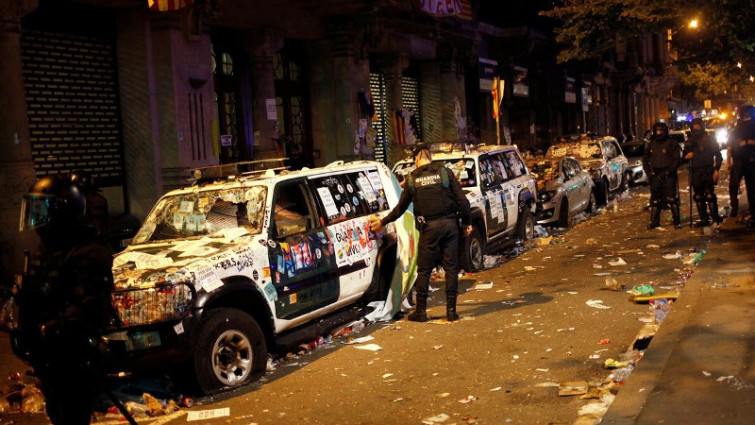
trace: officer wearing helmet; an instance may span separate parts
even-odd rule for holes
[[[738,204],[737,197],[740,179],[744,177],[747,190],[747,196],[750,213],[750,218],[749,225],[755,224],[755,118],[755,108],[751,105],[744,105],[739,110],[739,118],[735,129],[730,138],[730,142],[729,151],[734,158],[734,164],[732,165],[730,177],[730,193],[732,205],[732,209],[731,216],[736,216]]]
[[[653,133],[643,155],[643,168],[649,179],[651,193],[650,198],[650,222],[647,229],[652,229],[660,226],[660,217],[662,206],[667,205],[671,209],[674,227],[678,229],[681,228],[680,208],[678,192],[678,183],[677,170],[681,160],[681,151],[677,141],[670,137],[668,126],[662,122],[658,122],[653,127]]]
[[[92,225],[86,221],[86,201],[81,189],[73,180],[71,175],[52,175],[38,179],[23,198],[20,230],[34,229],[41,239],[41,252],[31,260],[31,267],[14,290],[19,309],[19,325],[13,336],[14,353],[31,364],[45,398],[48,415],[53,424],[90,424],[94,401],[98,393],[97,377],[94,373],[101,359],[96,343],[113,316],[109,299],[113,288],[111,251],[100,242]]]
[[[684,159],[689,161],[689,165],[691,176],[691,185],[694,192],[694,198],[700,220],[697,226],[706,226],[711,224],[711,220],[717,223],[722,221],[719,215],[717,200],[714,189],[719,177],[719,172],[722,162],[722,157],[719,146],[713,135],[706,132],[704,121],[700,118],[695,118],[692,122],[689,139],[685,142]]]
[[[414,211],[420,233],[418,252],[418,270],[415,284],[416,292],[416,308],[407,318],[412,321],[424,322],[428,320],[426,312],[430,274],[440,258],[446,277],[446,316],[448,321],[456,321],[459,317],[456,311],[458,289],[458,275],[459,269],[457,252],[459,232],[457,213],[461,214],[466,236],[471,232],[470,222],[471,218],[470,206],[455,175],[441,163],[433,163],[430,151],[426,146],[420,145],[413,150],[413,156],[416,167],[406,179],[406,185],[397,205],[392,211],[381,220],[373,216],[371,220],[371,231],[378,232],[386,224],[395,220],[401,216],[413,201]]]

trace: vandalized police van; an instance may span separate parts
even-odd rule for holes
[[[186,365],[192,371],[200,390],[206,393],[237,387],[249,382],[266,369],[268,348],[274,347],[280,338],[330,313],[356,303],[370,304],[368,320],[387,320],[397,313],[416,276],[416,242],[418,237],[411,209],[384,231],[384,238],[377,239],[369,231],[369,215],[385,215],[398,201],[401,189],[385,164],[362,161],[291,172],[279,169],[237,174],[204,184],[204,176],[195,185],[163,195],[150,213],[130,246],[113,260],[115,287],[111,300],[122,326],[107,338],[113,348],[119,348],[133,364],[157,360]],[[225,165],[204,170],[205,174],[222,170]]]
[[[493,252],[505,245],[520,239],[532,239],[534,235],[536,200],[536,185],[534,177],[530,174],[516,146],[473,146],[465,142],[431,143],[432,160],[443,164],[453,171],[468,199],[472,212],[472,223],[473,229],[470,235],[460,239],[460,256],[462,267],[468,271],[476,271],[483,267],[485,253]],[[396,163],[393,168],[394,173],[401,179],[416,168],[413,159],[409,158]]]

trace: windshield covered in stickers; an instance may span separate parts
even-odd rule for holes
[[[599,142],[581,141],[574,142],[560,143],[550,147],[545,155],[548,157],[555,157],[572,156],[578,159],[602,159],[603,157]]]
[[[473,187],[477,185],[476,178],[476,169],[474,159],[470,158],[459,158],[455,159],[446,159],[432,161],[435,163],[442,163],[445,167],[450,168],[463,188],[469,187]],[[416,168],[413,162],[400,163],[394,170],[394,173],[403,179],[407,175]]]
[[[267,191],[265,186],[253,186],[251,187],[200,191],[161,198],[147,218],[133,241],[134,244],[187,238],[214,234],[229,229],[245,228],[250,234],[258,234],[262,229]]]
[[[559,161],[553,158],[549,159],[537,158],[527,163],[532,175],[539,180],[551,180],[557,178],[559,174]]]

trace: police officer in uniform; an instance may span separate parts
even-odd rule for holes
[[[643,156],[643,167],[650,181],[650,223],[647,229],[652,229],[660,226],[660,219],[661,209],[665,204],[670,207],[675,228],[681,228],[680,208],[678,192],[678,181],[677,170],[681,160],[681,150],[677,141],[669,137],[669,128],[664,122],[658,122],[653,127],[653,134]]]
[[[685,144],[684,159],[689,161],[691,177],[691,185],[694,192],[694,198],[700,220],[697,226],[706,226],[711,224],[711,219],[718,224],[722,221],[718,211],[717,199],[714,189],[719,177],[719,172],[722,162],[722,157],[719,146],[713,135],[706,133],[704,121],[700,118],[695,118],[692,123],[689,139]]]
[[[750,215],[748,225],[752,226],[755,222],[755,118],[755,108],[751,105],[745,105],[739,109],[739,120],[732,136],[730,139],[736,147],[736,154],[739,160],[741,176],[745,179]],[[736,198],[732,198],[732,211],[734,211],[734,202]],[[737,180],[736,186],[738,189],[740,176]],[[730,185],[730,194],[731,192],[731,183]]]
[[[457,252],[458,248],[459,228],[457,212],[461,214],[461,219],[467,235],[471,232],[470,222],[471,218],[470,205],[463,192],[460,184],[452,172],[441,163],[432,163],[431,154],[427,147],[421,145],[414,149],[413,155],[416,168],[407,178],[405,188],[396,207],[381,220],[373,217],[370,230],[377,232],[387,223],[394,221],[401,216],[413,201],[414,211],[420,233],[418,252],[418,272],[415,284],[416,292],[416,309],[407,318],[412,321],[425,322],[427,318],[426,310],[430,275],[441,257],[446,279],[446,314],[448,322],[458,320],[456,305],[458,290],[458,275],[459,269]]]
[[[100,240],[93,225],[85,220],[86,197],[68,174],[39,178],[24,197],[21,220],[21,230],[34,229],[40,237],[42,244],[40,254],[31,261],[32,266],[14,290],[19,309],[19,326],[13,337],[13,348],[16,355],[29,362],[32,366],[46,400],[47,413],[53,424],[89,424],[93,410],[93,403],[100,389],[98,373],[102,358],[97,342],[113,316],[110,300],[113,285],[111,252]]]

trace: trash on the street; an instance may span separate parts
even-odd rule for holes
[[[616,291],[621,291],[624,289],[624,285],[620,285],[616,279],[612,277],[608,276],[607,276],[605,280],[605,286],[601,289]]]
[[[470,403],[478,399],[478,398],[472,395],[468,395],[468,396],[462,399],[458,400],[459,403]]]
[[[682,254],[681,251],[675,251],[677,252],[673,254],[669,254],[663,255],[664,260],[665,259],[680,259],[682,258]]]
[[[586,301],[586,304],[591,307],[599,309],[609,309],[612,307],[601,304],[604,302],[601,300],[595,300],[591,299],[591,300]]]
[[[567,381],[561,383],[558,388],[558,395],[562,396],[581,395],[587,393],[589,385],[587,381]]]
[[[634,303],[643,303],[652,301],[658,299],[672,299],[674,300],[678,298],[679,294],[677,293],[662,293],[658,294],[643,296],[642,295],[634,296]]]
[[[476,284],[474,288],[474,290],[483,290],[492,289],[493,287],[493,282],[491,281],[484,281],[486,282],[481,282]]]
[[[663,321],[673,305],[673,301],[670,301],[666,299],[657,299],[649,302],[650,306],[654,313],[656,323],[660,323]]]
[[[610,343],[611,342],[610,339],[602,339],[597,343],[601,345],[606,345]]]
[[[655,291],[653,286],[648,284],[644,284],[646,285],[635,285],[630,292],[631,295],[638,296],[643,296],[654,295]]]
[[[545,246],[550,245],[551,242],[553,238],[552,236],[547,236],[549,237],[541,237],[536,239],[536,241],[535,241],[537,246]]]
[[[371,351],[378,351],[382,349],[382,347],[376,344],[366,344],[364,345],[355,345],[354,347],[357,349]]]
[[[609,379],[619,383],[624,382],[629,376],[633,370],[633,365],[630,364],[624,367],[619,368],[615,369],[609,376]]]
[[[190,411],[188,412],[187,421],[193,421],[211,419],[230,416],[230,410],[229,406],[224,408],[214,409],[210,410]]]
[[[631,364],[627,361],[622,361],[616,360],[612,358],[607,358],[604,363],[604,367],[608,369],[616,369],[625,367]]]
[[[598,243],[596,239],[594,238],[589,238],[585,241],[585,245],[596,245]]]
[[[375,339],[373,336],[369,335],[367,336],[356,338],[351,338],[345,341],[343,341],[343,344],[351,345],[352,344],[361,344],[365,342],[371,341]]]
[[[614,266],[623,266],[628,264],[621,258],[620,258],[615,259],[617,260],[609,261],[609,265]]]
[[[424,424],[430,425],[438,423],[442,423],[445,422],[450,419],[450,416],[444,413],[442,413],[437,415],[423,419],[422,422]]]

